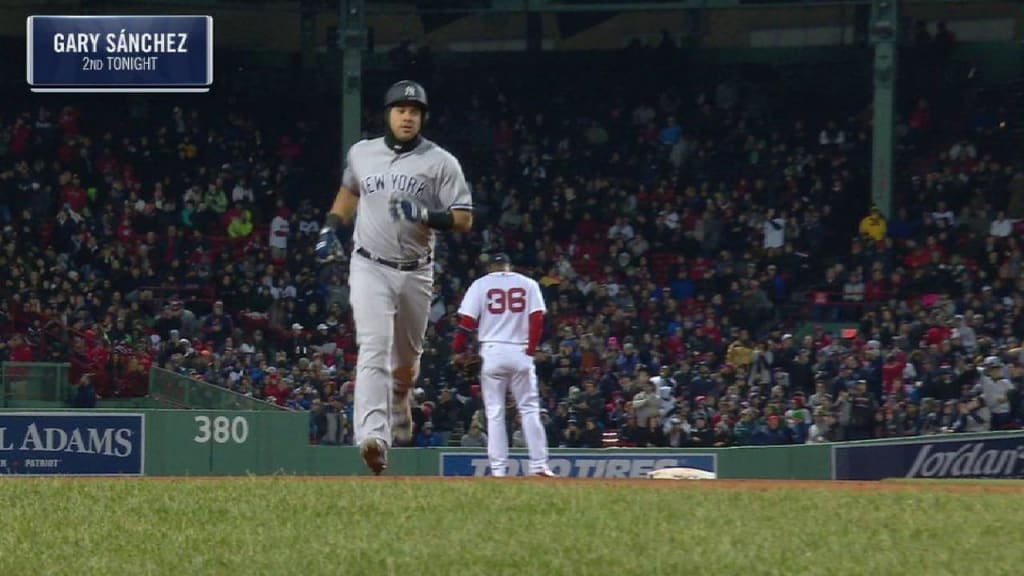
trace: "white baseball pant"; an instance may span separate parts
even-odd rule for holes
[[[359,255],[353,255],[350,264],[350,300],[355,324],[358,353],[354,402],[354,441],[357,446],[366,438],[376,438],[391,446],[392,393],[396,383],[401,383],[407,390],[415,381],[419,368],[432,294],[433,274],[429,265],[414,271],[401,271],[372,261]]]
[[[510,390],[521,414],[523,431],[529,454],[531,474],[547,470],[548,453],[546,434],[540,419],[539,394],[533,358],[525,354],[525,345],[488,342],[481,345],[481,386],[488,426],[488,453],[492,475],[498,477],[507,475],[508,465],[508,435],[506,427],[506,396]]]

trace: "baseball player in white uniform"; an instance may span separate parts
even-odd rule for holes
[[[465,232],[472,228],[472,197],[458,160],[443,148],[420,135],[429,107],[424,87],[406,79],[391,86],[386,94],[387,131],[383,137],[359,141],[349,149],[341,185],[319,236],[315,251],[322,263],[344,258],[344,251],[336,229],[354,222],[353,247],[349,273],[350,298],[359,349],[354,397],[354,437],[364,461],[373,473],[379,475],[387,466],[387,451],[395,441],[403,442],[411,439],[410,391],[417,377],[432,295],[434,230]]]
[[[979,369],[980,377],[973,390],[982,395],[985,405],[991,411],[991,430],[1001,429],[1012,421],[1010,394],[1014,389],[1013,383],[1005,377],[1003,360],[998,356],[987,356]]]
[[[507,393],[511,390],[522,417],[522,426],[529,454],[530,475],[554,477],[554,473],[549,469],[546,433],[540,419],[539,395],[533,357],[541,338],[546,307],[538,282],[510,270],[509,257],[501,252],[490,257],[490,273],[476,280],[466,291],[459,309],[459,325],[453,344],[454,353],[461,355],[467,347],[469,335],[477,329],[481,359],[481,386],[488,426],[488,453],[492,476],[503,477],[508,474],[508,440],[505,409]]]

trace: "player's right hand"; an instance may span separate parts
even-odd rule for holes
[[[325,263],[344,259],[344,249],[333,228],[325,227],[321,229],[315,249],[316,256],[319,261]]]
[[[409,222],[425,224],[427,220],[428,213],[426,208],[414,200],[395,198],[389,203],[389,211],[393,221],[397,221],[404,220]]]

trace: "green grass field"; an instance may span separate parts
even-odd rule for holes
[[[1019,531],[1024,492],[1005,490],[942,490],[888,483],[848,488],[805,484],[755,487],[717,481],[655,481],[637,482],[397,479],[323,480],[280,478],[128,480],[0,479],[0,575],[320,575],[468,575],[523,574],[622,575],[626,574],[741,575],[1018,574],[1024,561]]]

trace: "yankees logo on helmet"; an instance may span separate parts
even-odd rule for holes
[[[387,90],[385,100],[385,107],[393,106],[402,103],[413,103],[419,105],[425,112],[428,107],[428,101],[426,92],[422,85],[416,82],[409,80],[402,80],[394,84]]]

